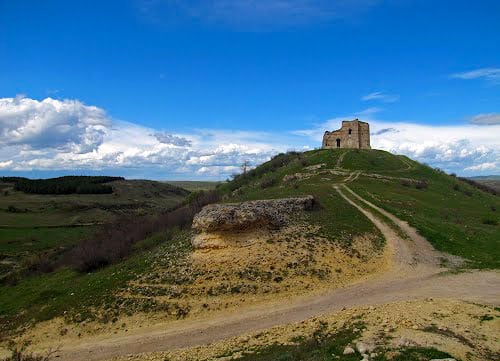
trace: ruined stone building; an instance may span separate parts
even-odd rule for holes
[[[367,149],[371,149],[370,144],[370,137],[369,124],[358,120],[357,118],[352,121],[342,121],[342,127],[339,129],[331,132],[326,130],[324,134],[322,147],[323,149],[346,148]]]

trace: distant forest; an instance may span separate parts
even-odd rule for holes
[[[124,177],[98,176],[63,176],[63,177],[44,179],[31,179],[20,177],[0,177],[0,182],[14,183],[14,189],[20,191],[27,193],[38,194],[109,194],[113,192],[112,186],[104,184],[106,183],[119,180],[124,180]]]

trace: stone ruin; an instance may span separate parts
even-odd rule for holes
[[[350,148],[357,149],[371,149],[370,142],[370,137],[369,124],[365,122],[359,121],[357,118],[352,121],[342,121],[342,127],[339,129],[331,132],[329,131],[325,131],[323,139],[322,148],[325,149]]]

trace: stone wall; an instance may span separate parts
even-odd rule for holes
[[[323,138],[322,148],[327,149],[345,148],[364,149],[371,149],[370,144],[370,137],[369,124],[356,119],[352,121],[343,121],[341,128],[332,132],[326,131]]]

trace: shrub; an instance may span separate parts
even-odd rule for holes
[[[460,191],[460,186],[458,184],[454,184],[453,186],[453,190],[458,191]]]
[[[54,271],[54,264],[49,254],[47,253],[40,253],[42,254],[37,254],[24,258],[21,263],[21,269],[25,271],[26,273],[31,274],[35,274],[48,273]]]
[[[276,178],[275,177],[272,177],[265,179],[261,181],[260,185],[262,189],[269,188],[277,184],[278,182]]]
[[[490,218],[486,218],[484,219],[483,220],[483,224],[488,225],[498,225],[498,220]]]
[[[218,201],[220,197],[216,191],[201,191],[190,194],[188,202],[157,217],[148,216],[138,217],[124,217],[110,224],[104,225],[93,237],[82,241],[65,255],[62,263],[67,264],[76,270],[82,272],[90,272],[119,261],[130,255],[134,250],[134,244],[151,236],[156,233],[177,229],[182,229],[190,227],[194,215],[200,211],[203,206]]]
[[[480,183],[468,178],[461,177],[457,177],[457,179],[461,180],[461,181],[466,183],[484,192],[490,193],[494,195],[498,195],[498,191],[493,188],[487,185]]]
[[[25,346],[19,347],[14,347],[13,348],[11,344],[12,349],[11,352],[11,356],[4,358],[0,359],[0,361],[50,361],[52,358],[58,351],[58,349],[54,350],[48,350],[45,354],[41,355],[36,355],[32,353],[27,353],[25,350]]]

